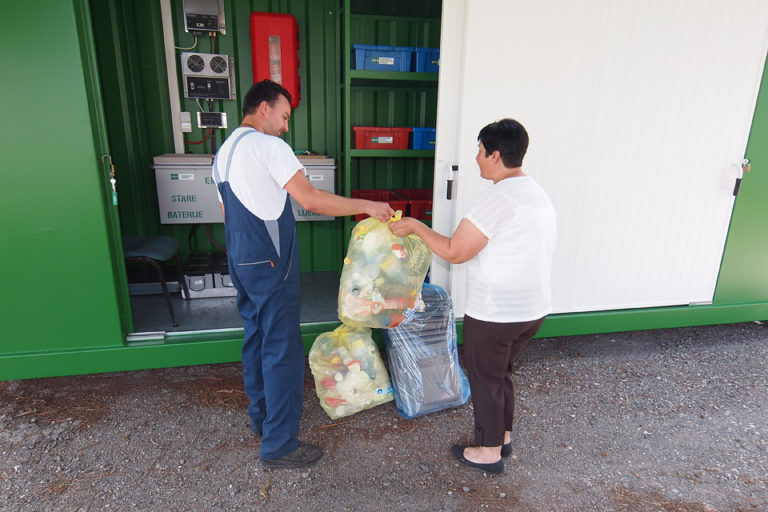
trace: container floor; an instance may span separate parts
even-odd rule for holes
[[[131,296],[134,324],[134,333],[140,333],[164,331],[170,332],[197,331],[230,328],[242,328],[243,323],[236,309],[236,297],[208,298],[198,298],[187,301],[182,299],[180,293],[170,293],[175,313],[179,326],[173,327],[163,295],[157,294]],[[339,274],[332,272],[301,273],[301,295],[300,316],[301,324],[338,321],[337,302],[339,283]]]

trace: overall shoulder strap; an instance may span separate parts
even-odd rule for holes
[[[218,166],[218,158],[220,153],[217,153],[214,159],[213,166],[214,174],[214,178],[217,185],[223,182],[228,181],[228,177],[232,158],[236,148],[241,139],[245,136],[253,132],[257,132],[257,130],[251,128],[245,131],[238,136],[233,143],[232,147],[229,153],[226,164],[225,169],[224,179],[222,181],[220,174]]]

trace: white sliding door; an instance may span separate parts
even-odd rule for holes
[[[436,156],[434,224],[439,231],[449,234],[487,182],[480,179],[475,161],[477,132],[487,123],[507,116],[517,119],[527,127],[531,141],[523,168],[549,192],[557,210],[559,235],[553,279],[554,312],[588,311],[705,303],[712,300],[731,214],[735,180],[739,178],[768,43],[768,0],[443,0],[443,17]],[[450,287],[458,317],[464,315],[465,265],[451,266],[438,262],[433,269],[433,282]],[[457,164],[454,199],[446,200],[445,179],[451,176],[450,164]]]

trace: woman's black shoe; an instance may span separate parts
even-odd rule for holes
[[[458,461],[468,466],[483,470],[483,471],[494,474],[499,474],[503,473],[504,467],[503,461],[501,458],[498,462],[484,464],[482,463],[477,463],[470,461],[464,457],[464,452],[465,446],[459,445],[453,445],[452,449],[453,455]]]

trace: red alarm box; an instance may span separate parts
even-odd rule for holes
[[[267,78],[282,85],[292,96],[291,108],[295,108],[299,104],[300,96],[300,89],[298,69],[298,26],[295,16],[288,14],[255,12],[250,15],[250,30],[252,53],[253,75],[254,84]]]

